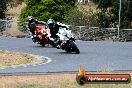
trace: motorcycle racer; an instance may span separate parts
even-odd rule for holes
[[[34,38],[35,32],[35,30],[37,26],[37,24],[46,24],[46,22],[40,21],[35,20],[33,17],[34,16],[28,16],[28,27]]]
[[[70,28],[66,25],[59,22],[56,22],[52,19],[50,19],[47,21],[48,27],[50,30],[50,35],[51,33],[50,39],[52,39],[53,38],[56,43],[56,47],[59,49],[60,48],[59,43],[58,36],[56,35],[59,31],[59,27],[60,28],[64,29],[63,28],[69,29]]]

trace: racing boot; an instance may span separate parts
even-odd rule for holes
[[[56,46],[57,49],[60,49],[60,44],[61,44],[59,39],[55,38],[57,39],[54,39]]]

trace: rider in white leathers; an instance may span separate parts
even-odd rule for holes
[[[67,35],[69,33],[66,31],[65,30],[69,30],[69,27],[66,25],[59,22],[56,22],[52,19],[50,19],[47,21],[48,27],[50,30],[49,29],[50,33],[49,31],[50,35],[51,36],[49,36],[52,41],[53,39],[56,43],[57,48],[61,47],[59,46],[58,37],[57,33],[60,33],[60,30],[64,30],[63,34],[64,36],[64,34]]]

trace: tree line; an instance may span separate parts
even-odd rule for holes
[[[52,18],[57,21],[62,21],[65,15],[71,8],[75,7],[75,0],[24,0],[24,1],[26,5],[27,6],[23,8],[20,15],[20,21],[25,21],[27,17],[28,16],[30,15],[38,18],[45,21],[49,19],[50,18]]]
[[[99,10],[98,14],[96,15],[98,15],[98,19],[97,19],[100,26],[103,27],[116,27],[118,25],[119,17],[118,19],[119,13],[120,0],[90,0],[92,1],[98,5],[97,9]],[[132,0],[121,0],[121,26],[119,27],[124,28],[132,28],[132,15],[131,17],[132,13],[132,8],[131,10],[132,6]]]
[[[5,17],[5,13],[7,10],[7,6],[11,5],[11,3],[21,4],[21,2],[23,2],[27,5],[21,11],[20,17],[19,20],[22,21],[26,21],[28,15],[32,15],[32,16],[40,18],[41,20],[45,20],[45,21],[50,18],[52,18],[56,20],[57,21],[63,21],[65,20],[65,16],[68,16],[67,13],[69,14],[69,12],[76,8],[75,1],[77,0],[0,0],[0,18],[4,18]],[[120,0],[89,0],[93,2],[97,5],[96,11],[98,11],[91,16],[93,16],[97,15],[94,18],[95,21],[96,19],[98,26],[103,27],[117,27],[118,23],[118,16],[119,6]],[[132,0],[122,0],[121,17],[121,28],[132,28],[132,8]],[[77,16],[78,13],[72,13],[72,14]],[[71,14],[70,16],[72,16]]]

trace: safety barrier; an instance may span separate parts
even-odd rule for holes
[[[74,26],[76,27],[72,27],[72,31],[76,37],[77,38],[83,40],[87,40],[96,41],[105,40],[120,41],[132,41],[132,29],[120,29],[119,36],[118,35],[118,28],[105,28],[93,27],[79,26]]]

